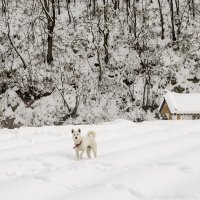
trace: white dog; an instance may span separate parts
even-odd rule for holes
[[[81,129],[76,130],[72,129],[72,135],[74,142],[75,146],[73,148],[75,149],[76,153],[77,160],[82,159],[84,153],[86,152],[89,159],[90,157],[91,159],[91,155],[90,154],[92,149],[95,158],[97,155],[97,145],[95,140],[96,134],[94,131],[89,131],[87,134],[87,136],[81,136]],[[79,157],[79,152],[81,152],[80,155]]]

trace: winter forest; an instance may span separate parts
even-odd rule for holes
[[[179,93],[200,92],[200,2],[196,0],[0,0],[0,7],[0,127],[12,128],[23,126],[36,126],[70,124],[81,124],[96,123],[121,118],[139,122],[144,120],[159,119],[158,107],[166,88]]]

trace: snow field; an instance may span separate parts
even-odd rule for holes
[[[190,200],[200,199],[200,161],[199,157],[200,151],[200,121],[155,121],[139,123],[135,123],[123,120],[116,120],[116,121],[95,125],[68,126],[32,128],[23,128],[11,130],[4,129],[0,130],[0,200],[12,200],[16,199],[25,200],[62,200],[71,199],[75,200],[84,199],[90,200],[95,199],[111,199],[158,200],[162,199],[173,200],[185,199]],[[95,159],[88,160],[84,154],[84,160],[78,161],[75,160],[75,153],[73,149],[73,141],[71,137],[71,128],[81,128],[83,136],[89,130],[94,129],[97,133],[98,153],[98,157]]]

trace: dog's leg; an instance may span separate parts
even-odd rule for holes
[[[82,159],[84,152],[85,154],[85,149],[84,151],[83,149],[80,155],[80,159]]]
[[[97,155],[97,149],[95,148],[92,149],[95,159]]]
[[[91,154],[91,149],[92,148],[88,147],[86,152],[89,159],[91,158],[90,152]]]
[[[79,152],[80,151],[76,150],[76,157],[78,161],[79,159]]]
[[[94,141],[92,146],[92,150],[95,158],[97,157],[97,145],[95,141]]]

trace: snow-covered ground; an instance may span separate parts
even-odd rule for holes
[[[4,129],[0,131],[0,200],[80,200],[84,199],[91,200],[100,200],[105,199],[112,200],[127,200],[131,199],[138,200],[181,200],[193,200],[200,199],[200,121],[157,121],[138,123],[122,120],[114,121],[96,125],[67,126],[53,127],[29,128],[23,128],[12,130]],[[72,127],[76,128],[80,127],[85,135],[88,129],[93,129],[97,132],[98,152],[98,158],[89,160],[85,156],[83,160],[79,161],[75,161],[75,153],[72,148],[74,144],[72,140],[70,131]]]

